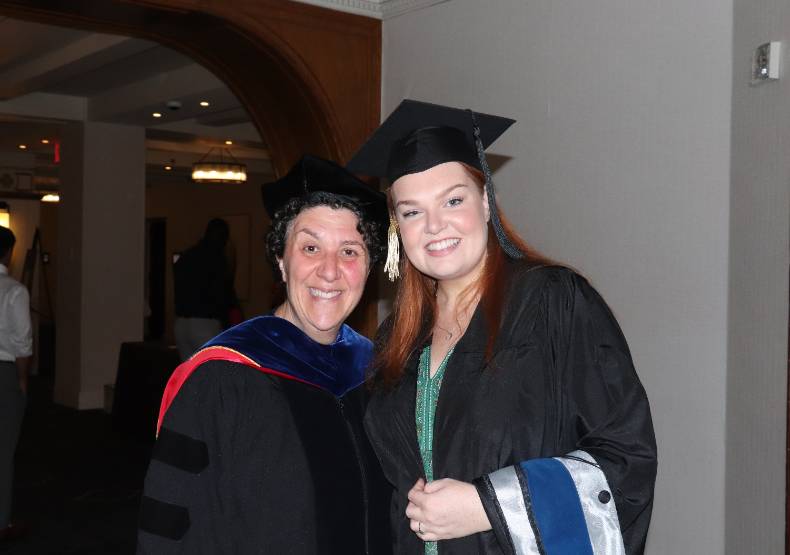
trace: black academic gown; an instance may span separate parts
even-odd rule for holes
[[[168,402],[145,482],[138,535],[138,554],[370,554],[389,553],[390,543],[386,512],[390,492],[361,427],[367,395],[361,386],[345,391],[361,379],[369,355],[355,357],[352,382],[332,384],[332,375],[350,370],[334,366],[348,358],[298,336],[302,333],[280,318],[264,317],[220,335],[203,352],[204,360],[187,372],[176,370],[170,384],[182,379],[183,385],[165,392]],[[265,362],[270,373],[243,362],[238,353],[249,355],[252,361]],[[215,351],[221,356],[228,345],[228,360],[204,356]],[[322,355],[326,357],[318,375],[310,367],[321,362]],[[296,358],[310,359],[308,365],[297,368]],[[254,350],[244,349],[248,342],[256,344]],[[354,334],[358,342],[368,341]]]
[[[437,405],[433,451],[435,479],[450,478],[475,483],[493,530],[439,543],[439,554],[477,554],[526,553],[557,554],[642,553],[650,519],[656,468],[656,448],[648,401],[634,369],[626,342],[608,307],[587,281],[570,270],[556,267],[532,268],[512,263],[501,331],[491,361],[485,363],[486,333],[482,311],[478,308],[446,367]],[[424,473],[416,436],[415,407],[418,348],[410,359],[401,382],[391,391],[376,390],[369,404],[364,424],[388,479],[395,487],[391,509],[395,553],[421,553],[423,544],[411,529],[405,513],[408,491]]]

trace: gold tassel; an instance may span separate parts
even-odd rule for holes
[[[394,282],[400,276],[399,267],[399,243],[397,222],[393,214],[390,214],[390,221],[388,231],[388,248],[387,257],[384,269],[387,274],[390,281]]]

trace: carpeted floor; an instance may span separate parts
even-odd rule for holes
[[[84,555],[133,554],[135,549],[137,509],[142,485],[150,454],[151,444],[123,437],[113,430],[111,416],[101,411],[78,411],[58,406],[51,402],[51,382],[44,378],[33,378],[25,420],[16,457],[14,517],[26,521],[30,528],[29,536],[16,541],[0,543],[0,554]]]

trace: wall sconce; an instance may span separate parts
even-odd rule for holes
[[[9,205],[5,202],[0,201],[0,226],[2,226],[10,229],[10,209]]]

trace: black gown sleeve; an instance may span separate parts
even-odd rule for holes
[[[605,302],[586,280],[569,270],[555,270],[546,282],[542,298],[544,324],[548,334],[548,361],[552,365],[559,394],[560,434],[562,449],[550,458],[528,460],[496,471],[478,479],[476,485],[501,547],[507,552],[525,553],[636,554],[643,552],[651,512],[656,469],[656,445],[647,397],[634,369],[626,342],[618,325]]]
[[[262,499],[251,492],[260,491],[257,485],[261,479],[261,458],[266,459],[268,451],[259,438],[277,439],[266,435],[271,428],[266,422],[275,411],[266,410],[278,401],[270,394],[273,388],[260,373],[243,365],[222,361],[210,361],[198,367],[181,388],[165,416],[153,453],[145,481],[140,513],[137,554],[189,553],[193,554],[254,553],[261,540]]]

